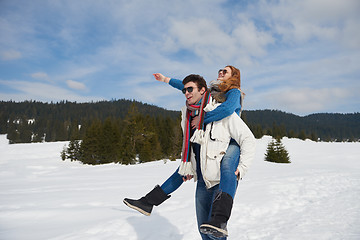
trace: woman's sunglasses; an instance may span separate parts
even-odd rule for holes
[[[220,69],[218,72],[219,75],[221,72],[225,75],[227,72],[227,70],[225,69]]]
[[[182,91],[183,94],[185,94],[187,90],[190,94],[193,90],[193,87],[186,87],[188,88],[183,88]]]

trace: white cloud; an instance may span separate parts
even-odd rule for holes
[[[341,32],[340,39],[343,44],[344,45],[350,48],[355,49],[359,49],[360,47],[360,18],[358,19],[350,19],[345,22]]]
[[[5,50],[7,51],[2,51],[1,54],[1,59],[5,61],[9,61],[18,59],[22,58],[22,56],[21,52],[14,50]]]
[[[274,34],[280,35],[283,42],[289,44],[302,44],[308,41],[315,40],[325,40],[343,44],[348,47],[346,39],[353,39],[353,36],[359,36],[360,22],[360,18],[359,14],[360,8],[360,2],[357,0],[337,1],[317,0],[291,1],[293,0],[275,1],[268,1],[264,0],[254,7],[257,11],[253,11],[252,17],[256,19],[263,19]],[[349,47],[355,47],[353,45]]]
[[[86,88],[86,87],[83,83],[71,80],[67,80],[66,82],[68,87],[76,90],[85,90]]]
[[[83,66],[83,63],[79,64],[78,64],[71,62],[64,66],[67,68],[66,75],[63,76],[63,78],[71,78],[76,79],[83,78],[101,71],[105,68],[102,62],[97,62],[96,64],[98,65],[87,66]],[[66,66],[69,65],[71,66]]]
[[[274,39],[269,32],[266,32],[262,30],[257,28],[253,22],[243,18],[239,24],[235,28],[233,32],[233,37],[234,41],[243,51],[245,53],[250,56],[261,56],[266,55],[267,52],[266,49],[269,45],[274,43]]]
[[[6,101],[12,100],[17,101],[34,100],[47,102],[54,101],[60,101],[65,100],[82,102],[95,101],[99,101],[105,99],[100,97],[94,96],[82,96],[61,87],[50,84],[37,82],[19,81],[14,81],[0,80],[0,84],[2,84],[17,91],[17,93],[13,93],[9,94],[0,92],[0,99]]]
[[[32,78],[40,80],[44,80],[48,81],[50,79],[47,73],[43,72],[35,72],[37,73],[32,73],[31,76]]]
[[[330,111],[330,109],[341,109],[345,103],[354,97],[354,91],[344,88],[322,88],[318,89],[306,88],[289,88],[285,87],[265,91],[263,92],[251,92],[245,99],[245,105],[252,109],[265,109],[259,106],[264,105],[262,102],[266,102],[266,109],[275,109],[293,113],[301,115],[305,115],[316,112],[323,112]]]
[[[269,33],[257,28],[252,21],[243,17],[233,24],[233,28],[225,28],[217,22],[212,19],[201,19],[193,17],[185,20],[175,19],[172,20],[169,28],[169,34],[165,40],[164,49],[169,49],[175,52],[182,49],[192,51],[198,56],[207,64],[215,62],[239,62],[239,64],[249,64],[252,56],[261,56],[266,55],[268,46],[274,42],[273,37]]]
[[[333,104],[337,104],[336,102],[348,96],[349,92],[345,89],[337,88],[332,88],[314,89],[304,88],[302,89],[291,89],[276,93],[269,96],[273,100],[275,104],[281,106],[281,105],[286,106],[287,109],[292,109],[297,112],[316,112],[321,111]]]

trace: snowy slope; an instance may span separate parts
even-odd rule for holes
[[[122,202],[123,197],[137,198],[165,180],[177,167],[180,162],[161,161],[131,166],[125,166],[113,164],[98,166],[87,166],[76,162],[62,161],[59,156],[65,142],[8,145],[4,134],[0,137],[0,239],[10,240],[23,239],[57,239],[95,240],[110,239],[148,240],[169,239],[200,239],[196,226],[194,203],[194,195],[195,183],[186,182],[171,198],[155,209],[150,217],[144,216],[125,206]],[[360,143],[318,143],[284,138],[283,142],[290,154],[292,163],[285,165],[275,164],[263,161],[269,137],[257,140],[257,152],[255,161],[248,174],[240,183],[228,228],[230,235],[229,239],[317,239],[360,239]]]

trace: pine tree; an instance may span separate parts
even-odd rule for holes
[[[155,123],[158,135],[158,139],[159,139],[163,154],[167,156],[170,154],[171,148],[171,140],[170,142],[172,131],[172,123],[170,118],[163,118],[157,117]]]
[[[68,129],[69,135],[69,139],[72,140],[78,140],[82,139],[80,137],[80,133],[79,124],[77,120],[73,120],[69,126],[69,131]]]
[[[272,136],[275,138],[281,138],[286,135],[286,129],[285,125],[281,124],[283,125],[277,125],[274,121],[273,123],[272,129],[271,133],[272,131]]]
[[[181,157],[181,153],[183,140],[183,135],[182,130],[180,125],[181,119],[180,115],[175,121],[172,121],[172,137],[170,138],[171,144],[171,148],[170,155],[169,157],[171,161],[175,161],[176,159]]]
[[[66,144],[63,146],[63,150],[62,150],[60,155],[62,160],[65,161],[67,157],[66,154],[67,151]]]
[[[249,127],[254,135],[256,139],[258,139],[262,138],[264,134],[263,131],[262,126],[259,124],[255,124],[257,125],[249,125]]]
[[[141,143],[141,147],[139,151],[139,160],[141,163],[144,162],[149,162],[155,159],[152,158],[152,147],[151,142],[147,139]]]
[[[119,127],[114,119],[110,118],[107,118],[103,124],[102,129],[102,140],[100,143],[101,154],[102,158],[101,163],[119,162],[120,160],[120,143],[121,139]]]
[[[311,132],[310,138],[312,141],[316,141],[317,143],[318,139],[318,138],[316,134],[317,133]]]
[[[10,119],[8,123],[8,126],[7,133],[8,131],[7,138],[8,139],[10,144],[13,144],[19,142],[20,138],[20,135],[17,129],[17,127],[14,119]]]
[[[306,140],[307,137],[305,131],[303,130],[301,130],[298,136],[298,138],[302,140]]]
[[[7,125],[8,117],[5,113],[5,112],[0,111],[0,134],[6,134],[7,132]]]
[[[82,152],[81,156],[80,161],[86,164],[91,164],[95,165],[101,163],[101,147],[100,149],[103,134],[102,133],[102,128],[101,123],[99,120],[95,120],[86,131],[84,138],[81,144],[81,152]]]
[[[65,152],[65,153],[62,153],[62,156],[63,160],[66,160],[63,158],[63,154],[64,154],[65,154],[65,158],[70,159],[70,161],[80,161],[81,157],[81,147],[80,140],[73,140],[69,142],[69,145]]]
[[[275,139],[273,138],[271,142],[268,144],[267,151],[265,154],[265,161],[273,162],[278,163],[291,163],[289,155],[287,151],[283,145],[280,138]]]
[[[294,130],[291,130],[289,131],[287,136],[290,138],[296,138],[297,135],[296,134]]]
[[[68,133],[67,129],[68,127],[66,123],[61,121],[62,120],[55,120],[55,132],[56,132],[55,136],[55,141],[64,141],[68,140]]]
[[[123,128],[120,146],[121,146],[121,162],[124,164],[132,164],[136,162],[137,150],[139,150],[140,145],[139,145],[142,141],[144,137],[144,127],[143,122],[139,120],[141,117],[135,104],[133,103],[130,108],[127,115],[124,120],[123,124]]]
[[[21,119],[19,126],[20,140],[19,144],[20,143],[30,143],[32,140],[32,135],[31,124],[28,124],[26,119]]]

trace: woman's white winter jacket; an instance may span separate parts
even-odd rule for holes
[[[190,141],[201,145],[200,152],[200,158],[201,160],[200,165],[202,174],[207,188],[211,188],[220,182],[220,167],[221,161],[227,150],[229,143],[232,137],[237,142],[240,147],[240,159],[238,167],[240,174],[240,178],[243,178],[253,160],[255,153],[255,139],[252,133],[248,127],[236,113],[233,114],[221,120],[207,124],[206,129],[204,130],[196,130],[190,140]],[[195,181],[197,179],[196,174],[196,161],[193,152],[191,155],[191,166]],[[205,108],[204,111],[211,111],[221,104],[215,102],[212,98],[210,102]],[[184,132],[186,119],[186,106],[182,110],[182,120],[181,124]]]

